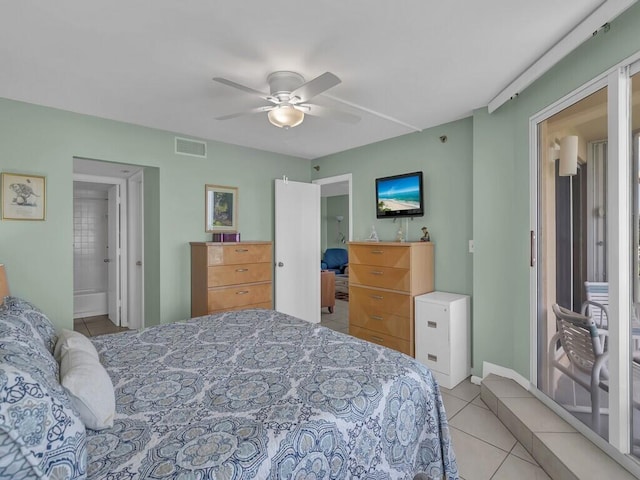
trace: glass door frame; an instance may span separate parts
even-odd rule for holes
[[[630,105],[631,75],[640,72],[640,51],[634,55],[568,94],[531,117],[529,121],[530,225],[531,251],[530,276],[530,337],[531,341],[530,374],[532,393],[575,428],[622,464],[632,462],[636,469],[638,464],[629,454],[631,446],[631,433],[630,323],[633,300],[631,273],[634,262],[632,254],[632,190]],[[609,438],[608,442],[568,412],[538,388],[538,368],[542,359],[538,359],[539,338],[538,326],[541,306],[539,302],[538,279],[542,272],[538,264],[541,254],[542,243],[539,239],[539,178],[540,166],[539,124],[550,117],[604,87],[608,89],[607,113],[608,119],[608,164],[609,172],[607,180],[607,250],[609,278],[609,313],[617,321],[611,323],[609,334],[610,353],[609,360],[610,379],[609,396]]]

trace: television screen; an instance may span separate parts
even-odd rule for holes
[[[387,218],[407,216],[407,217],[420,216],[424,216],[423,193],[423,176],[422,172],[413,172],[404,174],[381,178],[376,179],[376,206],[377,218]]]

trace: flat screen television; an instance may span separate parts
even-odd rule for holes
[[[376,178],[376,214],[377,218],[412,217],[424,215],[423,172],[415,172],[380,178]]]

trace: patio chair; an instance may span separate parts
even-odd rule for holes
[[[608,329],[608,313],[609,301],[608,282],[592,282],[584,281],[586,297],[587,299],[582,306],[581,313],[594,319],[597,327],[603,329]]]
[[[608,353],[604,349],[601,337],[607,333],[597,329],[595,322],[592,318],[572,311],[555,304],[552,308],[556,318],[557,332],[551,340],[549,347],[549,363],[550,393],[554,398],[553,385],[553,367],[569,377],[574,383],[584,388],[589,392],[591,401],[591,415],[592,427],[595,432],[600,433],[600,389],[608,393],[608,381],[609,377],[607,367]],[[574,398],[574,406],[564,406],[570,410],[576,407]],[[555,348],[559,340],[561,349]]]

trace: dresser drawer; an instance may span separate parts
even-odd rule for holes
[[[363,328],[350,325],[349,329],[349,333],[353,336],[390,348],[397,350],[408,355],[412,355],[410,341],[399,339],[395,337],[381,333],[368,330]]]
[[[228,264],[266,263],[272,263],[271,244],[239,244],[219,245],[208,245],[207,249],[208,263],[209,266]]]
[[[271,263],[253,263],[251,264],[243,264],[227,265],[209,266],[208,269],[207,285],[210,287],[217,287],[229,285],[234,285],[267,281],[271,281],[271,273],[272,267]]]
[[[404,268],[408,269],[410,267],[411,253],[410,248],[404,248],[401,246],[394,246],[373,244],[371,245],[351,245],[349,253],[349,268],[351,269],[353,264],[360,264]]]
[[[360,302],[350,300],[349,311],[349,324],[354,326],[363,328],[409,341],[411,338],[411,321],[409,317],[377,310],[369,305],[365,305]]]
[[[271,302],[272,296],[272,285],[270,281],[269,283],[246,285],[209,289],[208,294],[208,310],[209,312],[243,306]]]
[[[409,269],[380,266],[364,264],[350,264],[349,273],[351,283],[396,290],[405,291],[409,292],[411,276]]]
[[[249,309],[255,309],[259,308],[268,309],[272,309],[273,307],[272,302],[272,301],[255,304],[249,305],[243,305],[225,308],[221,310],[214,311],[210,311],[209,314],[213,314],[228,311],[233,311]]]
[[[350,303],[355,302],[360,304],[370,312],[383,312],[390,313],[411,318],[412,305],[413,301],[411,295],[386,291],[351,285],[349,292]]]

